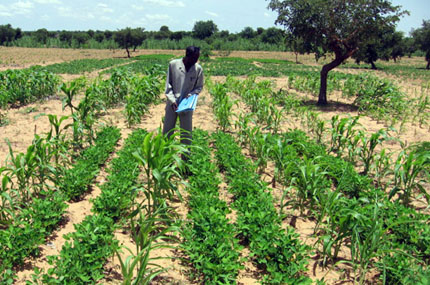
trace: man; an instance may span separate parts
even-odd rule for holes
[[[177,118],[179,115],[180,124],[180,128],[185,130],[185,132],[181,132],[181,142],[187,145],[191,145],[192,119],[193,111],[175,113],[181,100],[193,94],[199,94],[203,88],[204,80],[202,67],[197,62],[200,55],[200,48],[193,46],[186,47],[185,57],[171,61],[168,68],[165,93],[167,98],[167,102],[165,110],[165,117],[163,129],[163,134],[171,135],[175,126]]]

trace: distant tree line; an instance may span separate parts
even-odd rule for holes
[[[0,45],[6,46],[39,47],[80,48],[122,48],[126,49],[127,53],[138,48],[182,49],[192,43],[203,46],[207,49],[215,50],[275,50],[282,51],[286,50],[284,30],[273,27],[265,29],[261,28],[254,29],[250,27],[246,27],[240,32],[236,33],[232,33],[226,30],[219,30],[217,26],[213,21],[197,21],[191,31],[171,31],[168,26],[163,26],[157,31],[147,31],[143,28],[125,28],[120,30],[114,31],[107,30],[103,31],[98,30],[78,31],[49,31],[45,28],[34,31],[23,31],[19,28],[13,28],[10,24],[4,25],[0,25]]]
[[[194,25],[192,31],[170,31],[169,26],[163,26],[157,31],[147,31],[143,28],[126,28],[115,31],[106,30],[102,31],[97,30],[79,31],[49,31],[45,29],[39,29],[35,31],[23,31],[19,28],[14,28],[9,24],[0,26],[0,45],[7,46],[38,47],[81,48],[124,48],[130,57],[130,51],[137,48],[182,49],[191,44],[202,46],[203,50],[253,50],[292,51],[297,55],[311,52],[315,54],[317,59],[323,55],[321,50],[315,49],[305,37],[296,35],[287,29],[280,29],[275,27],[254,29],[247,26],[237,33],[232,33],[226,30],[220,30],[212,20],[207,21],[197,21]],[[398,31],[391,25],[382,25],[373,28],[372,33],[377,35],[362,40],[352,56],[357,63],[364,62],[370,64],[372,68],[376,68],[375,62],[380,59],[396,61],[403,56],[420,55],[426,57],[428,70],[430,63],[430,20],[423,22],[422,27],[413,30],[409,37]]]

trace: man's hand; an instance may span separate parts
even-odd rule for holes
[[[175,111],[178,109],[177,103],[172,103],[171,106],[172,110]]]

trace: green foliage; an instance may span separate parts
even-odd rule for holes
[[[207,20],[209,21],[198,21],[194,24],[192,32],[193,32],[194,37],[195,37],[202,40],[211,36],[216,32],[218,31],[217,25],[211,20]]]
[[[10,24],[5,24],[7,25],[0,25],[0,45],[4,45],[6,46],[12,43],[13,41],[22,37],[22,32],[20,28],[18,28],[14,29]]]
[[[184,166],[181,156],[187,153],[187,149],[175,140],[175,134],[168,138],[161,133],[155,133],[151,132],[146,135],[137,149],[133,154],[134,157],[143,171],[145,176],[145,184],[144,193],[146,197],[146,210],[149,214],[155,212],[165,199],[172,199],[176,193],[177,197],[181,197],[175,181],[179,177],[181,177],[181,172]]]
[[[381,119],[391,116],[397,118],[407,116],[408,103],[404,93],[400,91],[398,87],[396,86],[389,80],[380,79],[374,76],[367,74],[363,74],[356,79],[357,87],[356,83],[351,86],[347,85],[347,89],[346,94],[352,94],[357,97],[354,102],[359,108],[359,110],[376,118]]]
[[[111,67],[119,64],[126,63],[130,60],[121,58],[109,58],[105,59],[84,59],[74,60],[69,62],[59,63],[49,65],[42,67],[36,66],[32,68],[36,69],[46,70],[47,72],[51,72],[55,74],[80,74],[86,72],[91,72],[100,69]]]
[[[82,223],[75,225],[75,232],[65,235],[66,241],[61,251],[59,256],[52,256],[48,257],[48,262],[55,267],[48,269],[48,274],[44,274],[42,279],[44,284],[80,284],[84,283],[89,284],[94,284],[103,277],[103,266],[109,257],[119,248],[118,241],[114,239],[113,231],[114,227],[113,221],[108,217],[96,215],[91,215],[86,217]],[[56,278],[51,277],[55,274]]]
[[[142,142],[147,132],[143,130],[139,129],[133,132],[126,140],[123,148],[117,154],[118,156],[111,161],[111,166],[108,170],[109,175],[106,182],[100,186],[102,192],[97,198],[93,200],[93,211],[98,214],[110,217],[116,221],[120,218],[126,216],[134,200],[137,195],[137,191],[132,188],[137,186],[137,179],[139,174],[137,161],[134,161],[133,152],[137,150],[138,145]]]
[[[291,227],[284,231],[280,226],[280,220],[274,207],[272,195],[265,190],[265,186],[255,173],[255,166],[243,157],[239,148],[231,136],[223,133],[216,133],[214,137],[217,150],[216,155],[218,162],[226,172],[230,191],[234,196],[234,204],[238,212],[237,222],[241,237],[249,246],[253,260],[267,271],[268,276],[263,279],[267,282],[297,284],[309,284],[311,280],[301,274],[306,270],[308,247],[300,242],[297,235]]]
[[[215,115],[222,130],[225,131],[231,127],[232,109],[234,104],[236,104],[236,100],[233,100],[228,96],[227,91],[225,84],[221,84],[217,83],[218,84],[210,84],[209,91],[214,98],[212,107]]]
[[[0,108],[6,108],[10,105],[14,106],[19,105],[23,105],[40,100],[55,94],[59,83],[59,77],[50,72],[43,70],[30,68],[32,69],[20,70],[7,70],[0,73]]]
[[[198,271],[201,276],[201,281],[209,284],[226,283],[234,283],[240,269],[239,252],[241,248],[238,244],[238,240],[235,236],[234,226],[228,220],[226,216],[230,211],[225,201],[219,200],[219,187],[220,181],[216,167],[210,160],[210,150],[208,140],[208,134],[200,130],[193,131],[193,145],[196,146],[192,151],[190,161],[191,162],[190,169],[193,175],[189,177],[189,186],[187,190],[190,194],[189,205],[191,209],[188,215],[189,220],[182,231],[185,241],[182,246],[194,268]]]
[[[67,197],[67,198],[75,201],[81,198],[83,194],[87,191],[90,184],[98,173],[100,165],[104,163],[114,149],[115,146],[120,137],[120,133],[118,128],[106,127],[98,133],[94,146],[85,149],[80,159],[75,162],[73,168],[68,169],[61,179],[60,189]]]
[[[316,58],[324,56],[330,52],[335,54],[335,58],[329,63],[323,66],[321,73],[321,83],[318,104],[324,105],[327,104],[326,90],[327,76],[329,71],[338,66],[357,51],[361,43],[378,37],[378,31],[383,30],[384,27],[389,27],[398,21],[400,16],[405,13],[400,10],[400,6],[394,6],[388,1],[383,0],[370,3],[357,0],[345,2],[343,1],[327,1],[323,2],[316,0],[298,1],[300,0],[271,0],[269,4],[269,8],[278,13],[278,19],[274,22],[285,27],[291,38],[296,39],[296,42],[302,42],[300,49],[308,53],[315,53]]]
[[[430,69],[430,20],[423,20],[422,27],[412,31],[412,36],[414,40],[415,44],[419,46],[420,50],[424,52],[427,63],[426,70]]]
[[[129,27],[125,28],[118,31],[114,34],[114,39],[116,43],[117,43],[119,47],[126,49],[127,55],[129,59],[130,57],[130,48],[135,48],[141,45],[144,40],[145,40],[146,36],[143,31],[144,31],[144,28],[135,28],[133,29]]]
[[[167,205],[163,204],[158,210],[148,215],[139,209],[135,211],[129,216],[131,228],[132,238],[136,244],[136,253],[127,247],[123,246],[131,255],[124,260],[117,249],[116,254],[120,262],[121,271],[123,278],[122,284],[126,285],[137,284],[150,284],[153,279],[168,269],[153,262],[156,260],[170,258],[168,257],[150,257],[151,251],[159,249],[175,248],[168,243],[177,241],[173,234],[179,230],[176,226],[164,226],[170,223],[173,217],[165,215]],[[137,221],[132,220],[138,215]],[[158,217],[163,215],[163,219]]]
[[[427,203],[430,203],[430,194],[424,186],[429,176],[430,152],[413,149],[409,150],[403,150],[398,156],[395,162],[394,169],[394,186],[389,195],[391,199],[394,195],[399,194],[399,199],[402,201],[404,205],[410,205],[411,199],[416,191],[426,199]]]
[[[44,197],[36,198],[16,217],[11,225],[0,231],[0,282],[10,282],[14,276],[12,267],[23,264],[25,258],[32,255],[37,255],[39,252],[39,247],[45,240],[62,218],[67,206],[64,202],[64,197],[58,192],[52,192]]]

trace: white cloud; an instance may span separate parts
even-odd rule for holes
[[[166,14],[145,14],[146,18],[152,21],[170,20],[170,16]]]
[[[94,19],[96,18],[93,13],[89,12],[88,12],[81,17],[84,19]]]
[[[34,0],[35,3],[42,4],[62,4],[62,2],[58,0]]]
[[[216,13],[208,11],[205,11],[205,13],[209,15],[215,17],[217,17],[220,16]]]
[[[111,8],[109,8],[107,4],[102,3],[98,3],[97,6],[100,12],[101,11],[105,13],[112,13],[115,11]]]
[[[31,13],[32,9],[33,9],[34,5],[32,2],[28,1],[18,1],[18,2],[11,4],[10,7],[11,13],[15,15],[23,15]]]
[[[180,1],[161,0],[160,0],[144,0],[143,2],[157,5],[167,7],[185,7],[185,6],[184,2]]]
[[[10,9],[9,8],[5,6],[0,4],[0,16],[8,17],[12,17],[13,15],[10,11]]]
[[[269,13],[265,12],[264,15],[266,17],[271,17],[271,15]]]
[[[107,16],[101,16],[99,19],[103,21],[109,22],[112,21],[112,18]]]
[[[132,10],[136,10],[140,11],[144,10],[144,6],[136,5],[134,4],[130,7],[132,7]]]
[[[48,21],[50,18],[50,16],[46,14],[42,16],[41,17],[40,19],[44,21]]]
[[[69,17],[73,15],[72,10],[70,7],[59,7],[57,10],[60,16],[62,16]]]

